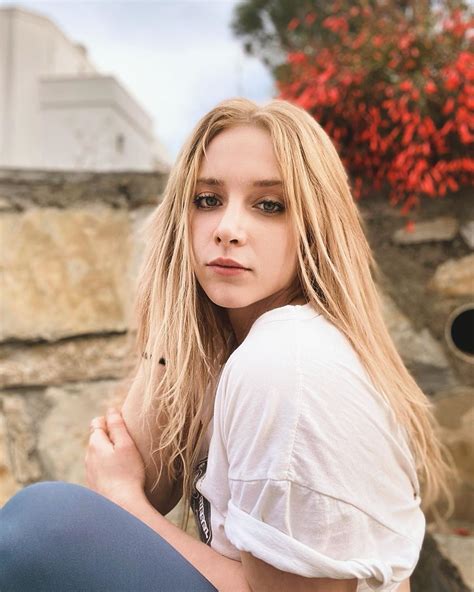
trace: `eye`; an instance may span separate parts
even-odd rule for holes
[[[256,205],[258,205],[258,206],[263,204],[265,208],[258,208],[265,213],[274,214],[281,212],[285,210],[285,208],[281,203],[273,201],[274,200],[265,200]],[[270,207],[269,208],[265,207],[265,206],[269,205]]]
[[[194,205],[195,204],[198,209],[209,209],[218,204],[214,203],[209,204],[209,201],[219,201],[217,197],[213,194],[206,194],[202,195],[196,196],[193,200]],[[207,207],[202,205],[203,200],[207,205]]]

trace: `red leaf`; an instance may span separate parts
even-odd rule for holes
[[[295,30],[299,25],[300,23],[299,19],[295,18],[291,19],[287,26],[287,29],[291,31]]]
[[[446,102],[442,110],[444,115],[448,115],[449,114],[453,111],[455,103],[453,97],[449,97]]]
[[[466,537],[471,535],[471,532],[469,528],[463,527],[456,527],[452,529],[452,532],[457,535],[460,536]]]
[[[449,177],[446,178],[446,183],[449,187],[451,191],[457,191],[459,188],[459,186],[453,178]]]

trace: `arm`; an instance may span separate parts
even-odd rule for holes
[[[126,510],[155,531],[174,548],[221,592],[265,592],[269,590],[282,591],[291,590],[297,592],[355,592],[358,580],[335,580],[324,578],[306,578],[279,570],[245,553],[241,554],[242,562],[232,560],[220,554],[208,546],[195,539],[174,525],[153,508],[143,491],[144,469],[141,477],[139,468],[144,466],[141,457],[130,435],[120,414],[108,412],[103,429],[93,431],[90,437],[90,461],[86,462],[94,485],[98,475],[105,479],[107,491],[102,491],[98,482],[98,491]]]
[[[244,574],[251,588],[252,592],[257,592],[271,590],[274,592],[285,592],[290,589],[293,592],[355,592],[357,588],[358,579],[350,579],[338,580],[327,578],[307,578],[284,572],[275,568],[245,552],[241,552],[241,556]],[[400,585],[396,592],[410,592],[410,582],[407,578]]]
[[[290,590],[294,592],[355,592],[357,587],[357,579],[337,580],[326,578],[307,578],[293,574],[283,572],[259,560],[246,552],[241,553],[242,563],[228,558],[217,552],[207,545],[195,539],[171,523],[154,509],[145,497],[137,492],[129,497],[118,501],[121,506],[155,531],[196,568],[220,592],[266,592],[270,590],[274,592],[286,592]]]
[[[113,500],[155,531],[177,551],[221,592],[256,592],[249,587],[240,562],[227,558],[203,543],[189,535],[173,524],[153,508],[145,496],[138,492],[134,493],[130,492],[130,495],[124,498]]]
[[[165,463],[158,485],[152,493],[151,489],[157,478],[158,474],[150,455],[152,440],[147,432],[141,429],[138,413],[142,400],[144,381],[144,370],[142,362],[132,383],[121,411],[127,428],[143,458],[146,473],[145,488],[145,493],[150,503],[162,514],[166,514],[174,508],[182,496],[182,481],[171,482],[168,477],[166,467],[166,458],[155,459],[159,467],[161,463]],[[159,365],[160,379],[166,367]],[[157,442],[159,435],[157,432],[153,437],[153,441]]]
[[[357,588],[357,579],[352,579],[338,580],[326,578],[308,578],[293,574],[281,571],[245,552],[241,553],[242,564],[245,576],[251,588],[252,592],[263,592],[270,589],[274,592],[283,592],[290,590],[293,592],[355,592]]]
[[[214,431],[221,445],[215,447],[214,453],[220,456],[215,466],[228,465],[230,498],[225,524],[225,533],[229,541],[241,551],[244,572],[253,592],[269,589],[282,590],[353,591],[359,579],[383,580],[384,584],[399,582],[397,592],[409,591],[407,577],[416,563],[419,547],[416,541],[409,541],[402,530],[410,528],[410,519],[414,517],[414,528],[423,525],[408,479],[404,478],[404,467],[394,467],[394,474],[405,488],[399,499],[387,495],[387,499],[404,504],[412,503],[413,513],[402,524],[398,533],[373,518],[370,511],[359,508],[358,499],[346,485],[353,483],[359,486],[360,498],[368,497],[381,475],[386,475],[384,456],[377,451],[384,446],[375,436],[374,426],[364,406],[356,404],[364,393],[351,397],[351,376],[339,376],[340,368],[327,365],[316,369],[315,388],[299,388],[299,372],[290,364],[275,365],[279,354],[269,345],[268,350],[264,348],[254,358],[246,357],[244,367],[236,356],[223,375],[222,388],[216,397]],[[208,492],[219,484],[219,473],[208,469],[206,485]],[[393,524],[392,506],[380,504],[380,514]],[[362,430],[363,436],[353,438],[355,424]],[[370,452],[372,463],[364,460]],[[263,378],[261,368],[269,369]],[[275,349],[282,346],[275,338]],[[293,570],[306,578],[292,575]],[[347,499],[347,491],[351,492],[352,498]],[[287,453],[290,462],[284,463]],[[340,400],[347,404],[338,406]]]

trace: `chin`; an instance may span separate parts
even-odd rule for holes
[[[210,300],[216,305],[223,308],[228,309],[238,309],[243,308],[252,304],[258,300],[258,298],[240,297],[236,295],[226,294],[211,294],[207,293]]]

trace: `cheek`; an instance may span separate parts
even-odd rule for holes
[[[287,228],[283,228],[276,232],[272,233],[271,239],[269,233],[260,233],[261,241],[261,252],[266,254],[263,256],[271,269],[279,268],[282,274],[287,275],[296,265],[297,260],[296,247],[296,242],[288,232]]]
[[[287,232],[283,238],[282,236],[281,249],[281,258],[284,263],[284,272],[287,276],[291,277],[296,273],[298,259],[297,258],[297,245],[296,241],[292,235]]]
[[[293,258],[296,252],[296,242],[293,234],[287,226],[281,229],[278,238],[278,247],[280,251],[283,255],[285,259],[289,259]]]
[[[211,253],[209,253],[210,243],[212,243],[214,234],[214,226],[210,216],[196,216],[190,218],[190,240],[193,260],[193,264],[198,266],[198,273],[203,262]]]
[[[203,237],[204,231],[202,223],[197,217],[193,217],[190,222],[190,226],[191,244],[194,252],[198,251],[199,247],[203,242]]]
[[[195,216],[191,218],[190,226],[191,232],[191,238],[193,243],[198,244],[204,244],[209,241],[212,237],[213,233],[214,224],[212,220],[212,216]]]

